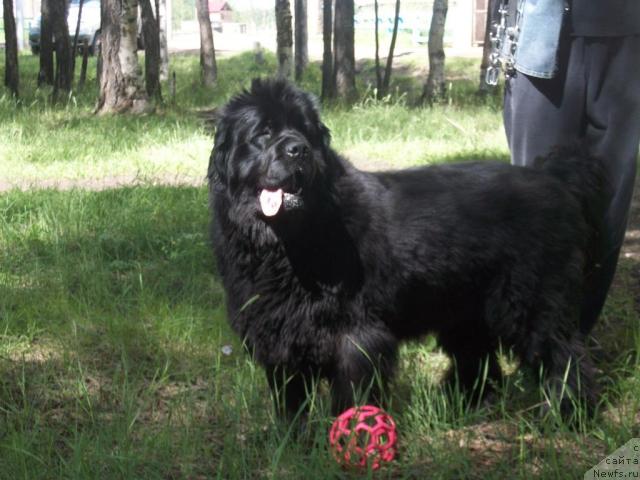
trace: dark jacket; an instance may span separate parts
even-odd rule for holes
[[[640,34],[640,0],[558,0],[510,0],[514,1],[522,1],[521,9],[520,30],[517,51],[515,57],[515,68],[520,72],[537,78],[553,78],[557,70],[557,55],[563,32],[578,36],[601,37],[614,37]]]
[[[573,0],[569,17],[570,21],[570,30],[573,35],[582,36],[617,36],[636,35],[640,34],[640,0]]]

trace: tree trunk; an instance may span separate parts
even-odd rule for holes
[[[443,41],[446,17],[448,6],[448,0],[434,0],[432,17],[428,40],[429,64],[429,74],[423,90],[422,101],[427,101],[432,102],[437,100],[443,98],[445,91],[445,57]]]
[[[167,81],[169,77],[169,54],[168,49],[167,26],[167,0],[155,0],[159,33],[160,51],[160,81]]]
[[[354,100],[357,95],[355,83],[354,28],[354,0],[337,0],[335,6],[334,31],[334,69],[335,91],[338,97],[349,102]]]
[[[52,3],[56,0],[42,0],[41,5],[40,41],[38,87],[44,84],[53,85],[54,81],[52,21]]]
[[[54,92],[54,101],[60,89],[61,90],[68,93],[71,89],[72,81],[71,72],[72,64],[71,53],[72,55],[67,20],[67,0],[53,0],[50,5],[51,9],[52,24],[55,41],[55,50],[56,54]]]
[[[99,49],[97,53],[96,51],[97,56],[96,63],[96,83],[99,90],[101,86],[103,66],[103,58],[101,42],[100,43]],[[101,20],[101,30],[105,22]]]
[[[13,0],[3,0],[3,15],[5,35],[5,77],[4,81],[5,85],[12,93],[16,97],[18,97],[19,91],[19,77],[18,54],[18,47],[16,26],[13,8]]]
[[[322,16],[323,48],[322,77],[321,99],[325,100],[334,96],[332,85],[333,85],[333,64],[332,41],[332,31],[333,25],[332,4],[333,0],[323,0],[322,11]]]
[[[493,13],[494,9],[498,4],[497,0],[487,0],[488,4],[487,13],[487,17],[485,26],[485,30],[482,59],[480,69],[479,93],[485,94],[496,90],[495,86],[490,85],[486,83],[486,74],[490,63],[491,45],[491,28],[492,20],[495,18]]]
[[[381,98],[382,84],[382,79],[380,66],[379,45],[379,8],[378,1],[376,0],[374,2],[374,18],[375,24],[374,28],[375,36],[375,62],[376,84],[376,94],[377,98]]]
[[[400,0],[396,0],[395,9],[394,23],[392,36],[387,59],[384,77],[382,84],[381,96],[385,96],[388,92],[391,78],[393,57],[394,53],[397,36],[399,22],[400,4]]]
[[[308,25],[307,4],[307,0],[295,0],[294,8],[295,10],[295,77],[296,81],[301,80],[304,71],[308,64]]]
[[[290,4],[289,0],[276,0],[275,5],[275,9],[277,36],[278,76],[285,78],[291,78],[292,72],[292,52],[293,48],[292,27],[292,22]]]
[[[145,84],[147,93],[150,99],[161,101],[160,70],[160,44],[158,23],[154,15],[153,8],[150,0],[140,0],[142,20],[142,27],[143,39],[145,50]]]
[[[75,73],[75,61],[78,50],[78,39],[81,22],[84,0],[79,0],[79,7],[78,14],[73,41],[72,51],[71,58],[71,79],[72,83]]]
[[[217,78],[217,68],[215,56],[213,33],[209,13],[207,0],[196,0],[197,13],[200,33],[200,56],[201,76],[204,86],[211,87],[215,85]]]
[[[86,81],[86,77],[88,62],[88,55],[89,49],[88,40],[85,39],[83,42],[82,51],[82,61],[79,81],[78,82],[78,90],[82,90]]]
[[[151,111],[152,107],[142,85],[141,72],[137,57],[137,13],[138,5],[136,0],[101,0],[101,7],[102,25],[101,29],[100,82],[100,94],[95,113],[103,114],[108,113],[147,113]]]

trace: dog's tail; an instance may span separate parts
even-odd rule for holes
[[[582,145],[555,147],[547,156],[536,158],[535,167],[542,169],[563,182],[570,193],[581,203],[585,220],[597,231],[601,231],[602,222],[611,196],[611,189],[606,176],[603,160],[588,153],[586,148]]]

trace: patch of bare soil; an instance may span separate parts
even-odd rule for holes
[[[447,432],[445,436],[457,446],[470,452],[478,469],[480,479],[482,470],[491,471],[495,466],[509,464],[518,465],[523,455],[531,459],[526,464],[527,475],[533,477],[538,476],[544,467],[544,459],[561,451],[574,464],[587,464],[594,455],[598,458],[606,456],[607,452],[602,443],[594,439],[585,438],[583,445],[576,445],[575,438],[569,435],[558,434],[552,437],[540,436],[529,433],[523,434],[518,431],[517,425],[501,421],[496,421]]]
[[[65,191],[77,189],[81,190],[100,191],[119,188],[144,185],[147,186],[201,186],[205,184],[205,177],[161,175],[150,177],[141,177],[137,175],[121,175],[96,178],[64,179],[53,179],[23,180],[16,182],[10,182],[0,179],[0,193],[15,189],[23,191],[46,189]]]
[[[629,258],[640,262],[640,188],[636,188],[634,194],[630,211],[629,221],[621,255],[624,258]]]

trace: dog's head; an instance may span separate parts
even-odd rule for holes
[[[235,203],[242,203],[246,213],[252,213],[265,219],[282,215],[285,211],[302,209],[316,179],[324,174],[330,138],[329,129],[320,121],[316,99],[284,80],[270,80],[254,79],[251,88],[232,98],[221,110],[219,114],[214,147],[210,161],[208,175],[210,183]]]

